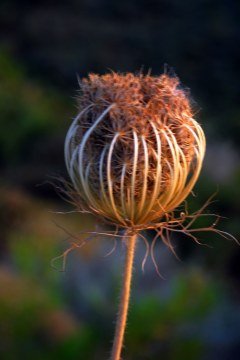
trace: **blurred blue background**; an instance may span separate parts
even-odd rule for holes
[[[207,138],[207,153],[202,174],[195,189],[196,197],[190,197],[189,206],[194,210],[199,208],[218,187],[217,201],[212,204],[209,211],[228,217],[220,222],[219,227],[240,239],[240,163],[239,159],[240,119],[239,91],[240,33],[239,21],[240,2],[230,0],[163,1],[151,0],[104,0],[34,1],[0,0],[0,11],[0,206],[0,358],[4,360],[21,359],[107,359],[111,348],[123,261],[123,248],[120,241],[113,255],[105,256],[112,246],[112,240],[103,237],[90,241],[83,249],[69,254],[65,273],[51,268],[51,260],[68,248],[67,234],[60,226],[75,234],[85,229],[96,229],[95,219],[74,214],[58,215],[53,211],[67,211],[72,209],[57,196],[53,187],[46,183],[51,175],[66,175],[63,157],[64,136],[76,112],[77,72],[81,78],[89,72],[103,73],[111,69],[118,71],[151,71],[155,75],[162,74],[165,62],[177,73],[184,85],[189,88],[199,110],[196,117],[205,130]],[[198,246],[187,238],[177,236],[173,239],[180,262],[159,241],[155,253],[164,281],[158,277],[151,261],[147,261],[145,273],[140,270],[145,251],[144,244],[139,241],[135,267],[132,296],[124,354],[125,360],[176,360],[232,360],[240,358],[240,248],[233,242],[229,242],[210,233],[199,237],[212,247]],[[54,264],[61,269],[61,260]],[[147,236],[150,242],[152,234],[148,232]],[[201,225],[208,226],[209,219]]]

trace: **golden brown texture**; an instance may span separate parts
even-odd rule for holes
[[[205,138],[201,127],[193,118],[193,112],[186,92],[180,88],[178,78],[165,75],[158,76],[109,73],[102,76],[91,74],[80,82],[80,93],[78,99],[79,113],[69,130],[65,144],[65,159],[70,176],[83,207],[116,225],[141,229],[159,220],[162,216],[175,208],[183,201],[192,189],[199,175],[205,151]]]

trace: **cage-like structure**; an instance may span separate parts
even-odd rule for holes
[[[65,160],[69,174],[82,207],[117,226],[139,230],[149,227],[159,222],[162,217],[172,211],[181,204],[191,191],[200,173],[205,152],[205,137],[202,129],[198,122],[193,118],[193,112],[187,92],[179,86],[179,79],[165,74],[158,77],[140,74],[139,75],[110,73],[102,76],[92,74],[80,82],[80,93],[78,98],[79,112],[70,127],[65,140]]]

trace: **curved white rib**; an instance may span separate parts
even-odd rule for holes
[[[155,125],[151,122],[150,123],[152,127],[156,138],[157,150],[156,157],[157,155],[157,165],[156,169],[155,182],[153,190],[153,194],[151,196],[150,202],[146,209],[145,208],[145,213],[146,215],[141,218],[139,222],[143,222],[148,215],[149,217],[149,213],[153,208],[160,193],[161,189],[162,172],[161,157],[161,140],[159,134]],[[141,210],[143,206],[143,201],[141,205]]]
[[[69,164],[71,159],[70,148],[74,133],[75,133],[78,126],[77,124],[79,120],[84,113],[89,110],[89,108],[93,106],[94,105],[89,105],[80,112],[75,118],[70,126],[65,139],[64,147],[64,151],[65,163],[68,171],[69,173]]]
[[[99,169],[99,180],[101,192],[100,196],[103,198],[103,201],[107,209],[107,211],[110,211],[111,209],[111,205],[109,200],[107,196],[104,184],[104,158],[106,154],[107,148],[108,150],[109,145],[107,144],[102,151],[101,156],[100,154]]]
[[[138,143],[138,139],[137,135],[135,131],[133,131],[133,140],[134,144],[133,159],[133,163],[131,181],[131,200],[130,209],[131,215],[131,219],[133,222],[136,214],[135,203],[135,188],[136,176],[138,157],[138,150],[139,146]]]
[[[105,116],[111,109],[114,105],[113,103],[112,105],[108,106],[108,108],[99,116],[95,122],[86,132],[83,137],[79,146],[79,158],[78,156],[79,162],[79,174],[81,183],[84,191],[86,191],[86,188],[84,180],[84,166],[83,162],[84,150],[86,144],[91,134],[95,129],[99,123],[103,120]]]
[[[109,195],[109,199],[111,204],[111,208],[116,218],[123,224],[125,224],[125,222],[123,218],[120,215],[115,203],[113,192],[112,182],[111,171],[111,167],[112,157],[114,146],[120,134],[118,133],[116,133],[113,138],[110,146],[107,158],[107,182]]]
[[[144,159],[145,167],[144,165],[143,183],[143,187],[141,199],[139,205],[139,216],[141,216],[143,207],[145,203],[147,195],[148,178],[149,168],[149,162],[148,149],[146,141],[144,137],[145,136],[141,136],[141,139],[144,151]]]
[[[126,208],[125,198],[124,183],[126,171],[126,164],[124,164],[122,168],[120,184],[120,190],[121,206],[123,214],[125,220],[129,220]]]

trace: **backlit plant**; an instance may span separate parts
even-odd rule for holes
[[[215,228],[217,220],[209,228],[199,229],[192,227],[196,219],[202,215],[206,204],[198,211],[190,215],[187,211],[176,211],[192,190],[198,178],[201,169],[206,147],[204,133],[200,125],[193,117],[193,111],[187,93],[180,87],[178,78],[165,74],[158,76],[109,73],[102,76],[90,74],[88,78],[79,80],[80,92],[78,99],[79,112],[68,130],[65,142],[65,161],[72,185],[66,184],[67,194],[80,211],[92,213],[100,219],[116,227],[116,232],[107,234],[124,240],[126,247],[126,255],[121,297],[111,358],[113,360],[120,359],[129,301],[134,255],[138,236],[146,241],[147,251],[146,256],[150,253],[157,270],[157,266],[154,257],[154,247],[158,237],[174,251],[169,235],[172,231],[187,234],[197,242],[194,232],[206,230],[214,231],[223,236],[230,237],[232,236]],[[150,246],[140,231],[148,229],[156,230],[156,235]],[[70,249],[81,245],[73,243]],[[95,235],[94,231],[89,233]],[[145,256],[143,266],[146,260]]]

